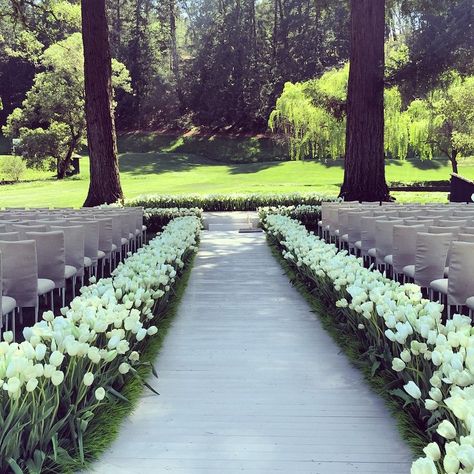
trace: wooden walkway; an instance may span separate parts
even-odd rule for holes
[[[338,474],[361,473],[409,474],[411,457],[382,401],[367,388],[359,372],[352,368],[311,312],[307,304],[289,284],[279,265],[273,258],[262,234],[239,234],[234,231],[206,231],[179,312],[167,337],[157,363],[160,397],[146,392],[137,409],[123,426],[120,437],[94,467],[94,472],[102,474],[159,473],[165,472],[188,473],[285,473]]]

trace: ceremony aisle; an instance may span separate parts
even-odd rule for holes
[[[231,231],[204,231],[186,292],[157,362],[158,382],[153,382],[161,396],[148,392],[122,428],[120,436],[99,462],[93,465],[93,472],[104,474],[126,474],[144,472],[215,473],[251,472],[257,474],[272,472],[325,474],[374,473],[406,474],[410,471],[411,454],[396,430],[395,423],[382,401],[368,388],[359,371],[352,367],[326,332],[299,293],[292,288],[278,263],[272,256],[263,233],[243,234]]]

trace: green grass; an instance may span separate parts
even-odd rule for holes
[[[140,135],[121,138],[119,150],[142,149],[144,152],[126,151],[120,154],[121,181],[126,198],[132,198],[145,193],[164,194],[179,194],[196,193],[203,194],[240,192],[259,193],[316,192],[336,195],[343,178],[342,161],[317,162],[313,161],[270,161],[250,162],[248,151],[250,138],[228,140],[226,153],[220,155],[209,146],[209,139],[192,153],[176,152],[181,146],[160,146],[156,138],[150,139]],[[0,206],[80,206],[86,197],[89,177],[88,160],[86,155],[81,161],[81,175],[61,181],[56,181],[50,172],[29,170],[24,179],[36,181],[0,186]],[[446,160],[418,161],[403,161],[391,160],[386,167],[387,181],[405,182],[449,180],[450,167]],[[394,196],[400,201],[446,201],[446,193],[422,193],[394,192]],[[474,158],[460,163],[460,174],[474,180]],[[155,146],[176,151],[146,151]],[[220,144],[217,150],[225,148],[222,137],[219,137]],[[231,161],[229,152],[233,149],[235,159]],[[208,150],[209,156],[203,156],[204,150]],[[262,155],[269,157],[268,150]]]

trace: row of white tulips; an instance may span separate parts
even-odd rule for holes
[[[401,388],[392,392],[406,399],[405,408],[415,414],[421,425],[425,427],[431,441],[424,449],[425,456],[416,460],[411,467],[411,474],[466,474],[474,472],[474,332],[470,318],[462,315],[454,315],[447,323],[442,323],[442,305],[423,298],[419,287],[413,284],[402,285],[387,278],[380,272],[365,268],[361,260],[320,239],[296,221],[281,215],[268,215],[264,223],[267,232],[279,242],[284,257],[297,268],[304,280],[313,284],[322,292],[330,293],[338,315],[358,338],[380,355],[380,360]]]
[[[187,256],[196,249],[202,221],[195,217],[181,217],[170,222],[161,234],[118,266],[110,278],[93,281],[57,317],[51,312],[44,313],[42,321],[24,330],[24,342],[15,343],[11,333],[4,333],[4,341],[0,343],[0,473],[42,472],[70,461],[68,450],[84,458],[83,437],[91,418],[104,404],[122,397],[120,390],[126,378],[137,374],[136,370],[140,364],[140,351],[145,346],[147,338],[157,333],[156,310],[165,304],[171,288]]]

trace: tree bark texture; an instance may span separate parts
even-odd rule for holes
[[[82,18],[82,30],[84,54],[85,96],[87,133],[90,161],[90,183],[88,195],[84,205],[89,207],[107,203],[112,203],[123,199],[123,195],[120,182],[113,108],[113,94],[111,78],[111,60],[105,0],[81,0]]]
[[[347,102],[347,115],[344,181],[339,195],[349,201],[386,201],[390,199],[389,192],[385,179],[384,140],[384,52],[385,0],[351,0],[351,34],[350,65]]]

